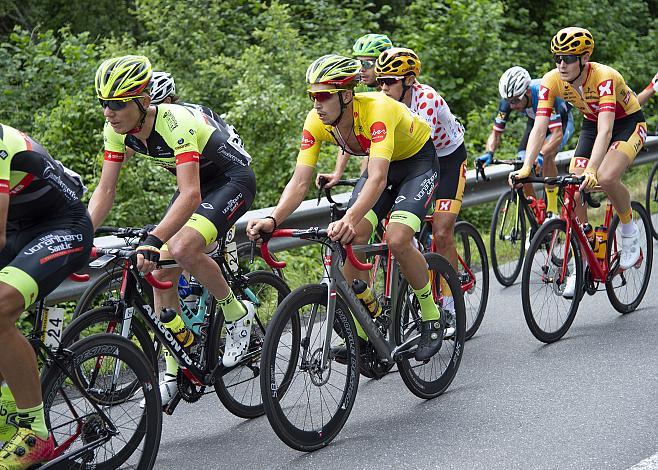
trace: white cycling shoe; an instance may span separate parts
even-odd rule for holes
[[[571,299],[574,297],[576,288],[576,272],[570,274],[567,279],[565,287],[562,296],[567,299]]]
[[[622,234],[622,250],[620,256],[620,267],[625,270],[627,270],[634,266],[639,260],[641,252],[640,248],[639,231],[636,225],[635,227],[635,233],[632,235],[627,237]]]
[[[161,403],[163,407],[167,406],[172,400],[178,391],[176,375],[166,374],[165,372],[164,379],[161,383],[160,381],[159,387],[161,398]],[[140,400],[140,406],[142,409],[145,408],[145,399]]]
[[[246,352],[250,342],[251,330],[255,313],[255,308],[252,302],[244,301],[243,303],[248,312],[240,319],[230,323],[225,323],[226,331],[226,336],[224,354],[222,359],[224,367],[232,367],[236,365]]]

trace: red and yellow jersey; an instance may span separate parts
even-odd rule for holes
[[[587,66],[586,77],[582,87],[578,90],[569,83],[560,79],[558,70],[554,69],[543,76],[540,88],[537,116],[551,116],[554,100],[559,96],[576,107],[581,111],[586,119],[596,122],[600,112],[615,112],[615,120],[623,118],[640,110],[640,105],[633,91],[629,88],[621,74],[611,67],[594,62],[589,62]]]
[[[392,161],[404,160],[413,156],[425,145],[431,134],[430,126],[419,116],[411,112],[407,106],[392,99],[380,92],[367,92],[353,95],[354,133],[362,149],[347,149],[350,153],[366,155],[375,158],[382,158]],[[301,145],[296,164],[316,167],[322,141],[338,144],[339,135],[333,127],[322,123],[314,108],[307,114],[302,134]]]

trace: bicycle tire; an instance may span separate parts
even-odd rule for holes
[[[440,350],[427,361],[419,363],[412,358],[402,358],[397,361],[399,374],[407,387],[414,395],[424,399],[430,399],[439,396],[449,387],[457,372],[461,361],[465,338],[465,306],[459,278],[455,270],[446,259],[435,253],[425,253],[424,256],[432,276],[435,292],[440,292],[440,277],[444,279],[453,294],[455,309],[455,331],[451,337],[444,337],[444,342]],[[420,310],[416,297],[406,280],[400,283],[400,294],[396,311],[393,317],[394,336],[397,346],[410,336],[420,332],[420,323],[421,319]],[[443,368],[441,374],[427,381],[419,372],[439,370],[439,366]]]
[[[128,438],[123,434],[127,432],[129,422],[124,419],[116,426],[120,433],[101,446],[85,452],[85,458],[105,456],[122,445],[120,451],[108,459],[98,462],[68,462],[65,468],[84,469],[106,469],[127,468],[150,469],[154,467],[160,443],[162,426],[161,400],[156,379],[142,352],[128,340],[115,334],[100,334],[85,338],[69,347],[72,354],[61,359],[68,374],[53,364],[42,373],[42,385],[46,423],[55,440],[55,446],[66,445],[65,451],[92,442],[103,434],[100,426],[107,426],[99,414],[78,412],[73,408],[84,399],[88,409],[95,410],[78,390],[76,395],[66,393],[68,389],[75,389],[81,385],[74,379],[76,371],[92,360],[92,366],[100,364],[114,375],[111,357],[126,365],[119,368],[122,376],[134,375],[134,380],[128,377],[129,383],[138,383],[132,396],[141,391],[145,404],[140,408],[139,398],[132,398],[110,408],[103,407],[105,415],[114,421],[118,417],[117,407],[132,408],[139,417],[133,434]],[[121,466],[133,456],[143,441],[143,452],[127,467]],[[67,445],[71,433],[76,433],[75,440]],[[92,384],[97,390],[102,381]],[[71,416],[65,416],[67,407]]]
[[[571,235],[570,250],[571,257],[567,257],[567,263],[573,263],[571,273],[575,268],[576,276],[576,287],[574,296],[570,301],[565,319],[558,319],[555,323],[560,326],[550,331],[539,324],[544,316],[542,312],[533,312],[533,298],[530,293],[532,276],[533,280],[532,285],[538,285],[550,290],[545,292],[542,306],[546,305],[547,299],[553,299],[557,306],[557,301],[546,294],[551,294],[562,299],[567,300],[562,294],[566,280],[562,283],[556,282],[561,274],[562,264],[556,266],[555,259],[564,260],[564,255],[558,258],[552,256],[553,249],[565,251],[560,244],[560,240],[566,240],[566,221],[558,219],[553,219],[543,224],[536,233],[531,243],[525,258],[521,284],[523,312],[527,324],[532,334],[540,341],[547,343],[555,342],[564,336],[569,329],[575,318],[580,301],[584,293],[584,276],[580,248],[574,234]],[[541,254],[539,258],[539,267],[535,269],[535,257],[543,247],[547,250],[544,262],[550,257],[551,265],[541,264]],[[563,234],[560,239],[559,233]],[[535,280],[538,276],[539,282]],[[549,324],[553,323],[549,319]]]
[[[652,269],[653,251],[653,239],[651,233],[652,228],[649,216],[644,207],[637,201],[631,201],[631,207],[634,213],[633,218],[640,231],[640,239],[644,238],[646,242],[641,248],[644,256],[643,263],[637,269],[634,267],[624,272],[609,276],[605,284],[608,297],[613,307],[622,314],[630,313],[638,307],[647,291]],[[612,251],[617,249],[617,228],[620,221],[618,215],[614,215],[610,225],[609,234],[615,234],[608,239],[606,253],[609,267],[617,264],[615,260],[617,253]],[[640,288],[632,298],[625,300],[620,299],[622,288],[631,284],[638,286],[637,282],[629,282],[629,278],[634,279],[640,271],[642,269]]]
[[[82,313],[65,328],[62,335],[61,346],[67,348],[82,339],[83,334],[85,330],[91,329],[89,336],[99,334],[99,331],[95,331],[94,327],[100,327],[103,333],[107,333],[106,325],[116,324],[120,329],[122,324],[123,315],[117,312],[116,306],[102,306]],[[156,378],[158,374],[158,355],[154,346],[154,342],[148,329],[138,318],[133,317],[131,324],[131,333],[129,339],[136,342],[146,358]],[[83,373],[78,372],[78,379],[84,384],[86,380]],[[116,330],[111,333],[121,337],[121,331]],[[127,398],[119,395],[117,399],[122,400]],[[130,393],[130,387],[126,387],[126,393]]]
[[[492,219],[489,238],[490,245],[491,263],[495,277],[502,286],[512,286],[521,272],[525,251],[526,231],[526,222],[525,213],[519,205],[518,194],[510,192],[500,196],[495,207]],[[518,209],[519,225],[517,229],[514,217],[510,218],[507,216],[516,214]],[[506,225],[507,220],[515,222],[507,235]],[[511,241],[510,248],[503,250],[506,245],[507,238]],[[499,247],[496,242],[500,242]],[[500,227],[499,222],[503,223]]]
[[[654,239],[658,240],[658,180],[657,176],[658,170],[658,162],[653,165],[653,167],[650,172],[645,193],[645,208],[648,214],[652,235]],[[654,222],[654,216],[656,220]]]
[[[249,419],[261,416],[265,413],[260,390],[260,353],[246,364],[241,362],[226,375],[217,380],[215,384],[215,390],[218,397],[227,410],[239,417]],[[284,280],[272,272],[266,271],[254,271],[246,274],[247,284],[254,294],[261,302],[266,301],[267,305],[256,309],[256,316],[248,353],[254,350],[261,350],[269,321],[276,308],[290,293],[290,289]],[[219,339],[224,321],[223,313],[219,312],[211,337]],[[212,342],[214,353],[212,357],[220,357],[223,345],[222,341],[217,340]],[[233,288],[239,299],[247,300],[248,294],[243,290]],[[259,285],[271,286],[275,290],[268,294],[255,287]],[[239,393],[238,384],[249,382],[244,393]],[[273,299],[269,299],[275,292],[277,296],[276,305],[272,305]],[[238,381],[235,385],[229,380],[232,376]],[[247,403],[243,402],[247,397],[247,392],[251,400]],[[242,377],[243,371],[247,373],[247,377]],[[249,378],[250,370],[254,375]],[[235,393],[243,397],[238,398]],[[257,403],[252,400],[257,398]]]
[[[331,353],[327,370],[319,370],[318,363],[324,343],[315,344],[316,340],[323,341],[321,336],[311,336],[308,342],[301,340],[311,322],[303,323],[307,313],[304,309],[309,307],[322,317],[322,309],[326,309],[328,295],[326,285],[303,285],[291,293],[279,306],[271,322],[265,341],[261,366],[267,373],[261,375],[261,390],[267,418],[278,437],[291,448],[306,452],[317,450],[329,444],[342,429],[351,412],[358,389],[359,373],[357,362],[359,354],[355,328],[350,311],[341,297],[337,296],[333,328],[326,326],[332,335],[334,347],[338,345],[342,336],[346,345],[346,364],[339,364]],[[309,400],[316,397],[316,391],[320,396],[320,409],[329,415],[326,419],[306,420],[299,425],[289,419],[287,412],[294,414],[297,408],[295,400],[302,396],[299,392],[298,385],[302,387],[302,394],[307,394],[305,385],[312,387],[308,391]],[[288,362],[294,364],[295,374],[287,382],[280,380],[278,373],[280,365],[286,358],[282,352],[289,353]],[[338,385],[332,383],[338,397],[330,396],[323,403],[322,388],[334,377],[344,374],[344,380],[338,379]],[[308,360],[297,363],[305,353],[300,348],[304,346],[313,352]],[[294,330],[290,319],[295,316],[300,318],[300,330]],[[313,324],[318,330],[322,330],[322,321]],[[333,415],[327,407],[333,403]],[[301,407],[311,409],[310,402]],[[279,346],[282,340],[281,355]]]
[[[456,245],[460,246],[460,238],[463,251],[460,255],[465,264],[475,275],[475,285],[470,291],[464,292],[464,300],[466,307],[465,340],[472,338],[478,330],[484,317],[488,301],[489,287],[489,271],[488,258],[484,243],[481,236],[475,227],[471,224],[465,221],[460,221],[455,225],[454,236]],[[463,267],[460,264],[460,280],[462,274],[469,274],[461,272]],[[471,244],[475,247],[476,253],[473,253]],[[481,278],[478,282],[477,278],[478,273]]]

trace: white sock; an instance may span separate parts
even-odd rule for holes
[[[626,237],[630,237],[635,235],[637,228],[635,223],[632,219],[629,223],[625,224],[621,223],[621,232],[622,236]]]
[[[444,296],[442,299],[442,309],[454,312],[455,310],[454,301],[454,297],[452,296]]]

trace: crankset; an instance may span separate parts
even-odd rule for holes
[[[198,386],[192,383],[190,379],[184,374],[181,368],[178,368],[177,379],[178,392],[183,400],[189,403],[194,403],[198,401],[204,394],[205,388],[204,386]]]

